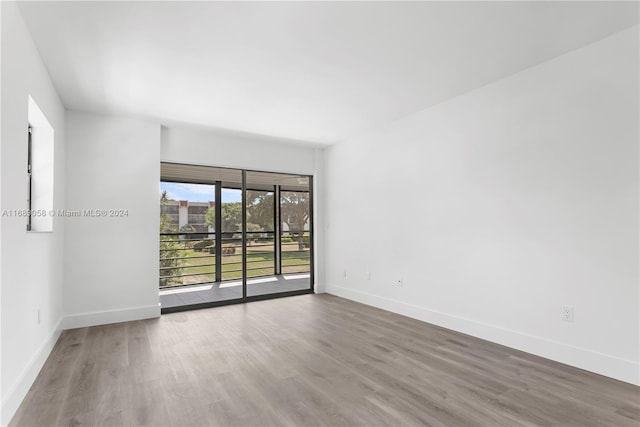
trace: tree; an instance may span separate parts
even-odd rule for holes
[[[247,222],[254,225],[252,231],[273,231],[274,227],[274,195],[272,192],[258,191],[247,190]]]
[[[208,227],[215,230],[215,207],[209,207],[205,213],[205,222]]]
[[[223,203],[221,207],[222,229],[221,231],[228,232],[241,231],[242,227],[242,207],[240,202],[235,202],[231,203]],[[205,223],[217,232],[219,231],[215,229],[215,207],[210,207],[205,214]]]
[[[164,235],[161,233],[171,233],[176,231],[175,227],[172,223],[169,216],[161,210],[160,219],[160,276],[171,276],[179,274],[181,265],[181,259],[176,259],[182,256],[181,246],[177,235]],[[172,280],[169,278],[160,278],[160,287],[169,286]],[[166,191],[163,191],[160,199],[161,205],[167,205],[168,200]]]
[[[290,233],[297,237],[299,250],[304,250],[304,240],[305,226],[309,219],[309,192],[281,191],[281,213],[282,221],[287,224]]]
[[[222,221],[222,231],[242,231],[242,206],[241,202],[234,202],[232,203],[223,203],[221,209]]]
[[[305,244],[304,240],[305,228],[309,219],[309,192],[281,191],[281,221],[288,226],[289,232],[298,240],[299,250],[303,250]],[[274,218],[274,196],[273,192],[247,190],[247,231],[272,231]],[[222,204],[222,227],[224,231],[240,231],[242,227],[242,204],[238,202]],[[209,208],[206,213],[205,220],[208,226],[215,228],[215,208]]]

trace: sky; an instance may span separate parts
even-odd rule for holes
[[[205,202],[214,201],[215,197],[215,186],[213,185],[183,183],[161,182],[160,185],[160,196],[165,190],[169,199],[178,200],[187,200],[193,202]],[[239,190],[228,189],[222,188],[222,201],[225,203],[241,201],[241,191]]]

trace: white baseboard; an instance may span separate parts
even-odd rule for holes
[[[151,305],[153,306],[136,307],[125,309],[83,313],[65,316],[62,323],[62,329],[71,329],[131,321],[160,317],[161,312],[160,305]]]
[[[602,375],[636,385],[640,385],[640,362],[628,360],[532,335],[432,310],[419,306],[343,287],[327,284],[325,292],[341,297],[369,305],[429,323],[486,340]]]
[[[10,422],[35,380],[60,336],[62,329],[61,327],[62,319],[60,319],[49,336],[36,352],[16,381],[3,396],[1,407],[2,418],[0,422],[2,426],[6,426]]]

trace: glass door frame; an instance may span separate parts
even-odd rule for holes
[[[172,162],[160,162],[164,164],[190,166],[207,167],[240,171],[242,175],[241,186],[242,234],[242,297],[226,300],[192,304],[176,307],[169,307],[161,308],[162,314],[249,302],[315,293],[315,240],[314,217],[314,179],[313,175],[247,169],[243,169],[205,165],[200,165]],[[251,296],[247,295],[247,178],[247,172],[259,172],[298,176],[308,178],[309,208],[309,288],[298,290],[278,292]],[[188,183],[198,184],[215,185],[216,227],[215,237],[216,241],[216,282],[222,282],[222,247],[221,243],[222,237],[222,181],[212,180],[207,182],[199,182],[189,181]],[[274,254],[274,261],[276,258],[276,252],[281,253],[281,235],[276,238],[276,233],[282,233],[280,212],[281,208],[280,191],[274,191],[274,210],[278,211],[274,218],[274,247],[279,241],[280,247]],[[165,179],[160,175],[160,182],[177,182],[184,183],[184,181]],[[274,274],[281,273],[274,268]],[[275,222],[280,222],[276,226]]]

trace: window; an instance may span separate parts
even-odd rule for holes
[[[54,131],[49,122],[31,96],[28,97],[28,110],[27,169],[28,186],[27,193],[27,207],[31,215],[27,216],[26,231],[43,232],[53,232],[53,216],[54,162]]]
[[[32,154],[31,156],[32,148],[32,127],[29,123],[28,128],[28,150],[27,163],[28,185],[28,205],[27,209],[31,212],[32,208]],[[31,231],[32,225],[32,215],[28,215],[27,231]]]

